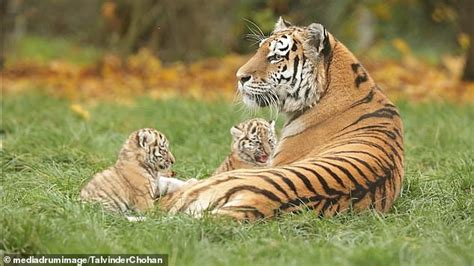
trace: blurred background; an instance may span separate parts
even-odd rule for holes
[[[125,99],[138,94],[160,99],[184,95],[201,99],[232,98],[235,93],[235,71],[258,46],[247,34],[260,31],[268,35],[280,15],[297,25],[307,25],[313,22],[320,22],[355,53],[380,85],[393,98],[405,98],[416,101],[429,100],[464,102],[474,100],[474,55],[473,48],[474,24],[472,18],[474,1],[470,0],[299,0],[213,1],[191,0],[90,0],[78,1],[56,0],[1,0],[0,12],[2,23],[2,44],[1,71],[3,88],[7,92],[39,89],[56,96],[74,99]]]

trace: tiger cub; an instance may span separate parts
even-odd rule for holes
[[[85,201],[101,203],[107,210],[119,212],[136,211],[143,211],[148,209],[153,206],[154,201],[160,196],[173,191],[186,184],[187,182],[170,177],[174,175],[170,168],[176,161],[170,150],[169,142],[165,136],[157,130],[150,128],[145,128],[134,132],[130,135],[120,150],[117,161],[115,165],[95,175],[83,188],[80,193],[80,198]]]
[[[255,118],[240,123],[232,127],[230,130],[232,137],[231,152],[214,172],[213,175],[237,169],[252,168],[264,167],[269,165],[269,160],[276,146],[275,121],[271,121],[269,122],[260,118]]]

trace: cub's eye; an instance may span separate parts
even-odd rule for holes
[[[274,54],[274,55],[267,57],[267,60],[270,62],[272,62],[280,60],[282,57],[282,56],[278,54]]]
[[[249,142],[249,144],[248,142],[246,146],[249,148],[254,148],[256,146],[254,142]]]

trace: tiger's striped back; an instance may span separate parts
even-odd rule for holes
[[[312,24],[306,27],[295,27],[280,19],[270,37],[263,39],[257,52],[237,73],[239,89],[246,105],[263,107],[273,104],[288,116],[281,133],[281,137],[272,159],[272,167],[261,169],[245,169],[226,172],[201,181],[178,192],[165,196],[158,204],[171,213],[184,212],[199,216],[208,211],[215,214],[230,216],[239,220],[272,217],[285,212],[293,212],[309,208],[326,217],[351,210],[362,211],[371,208],[381,212],[388,211],[400,193],[402,185],[404,160],[403,147],[403,126],[398,110],[380,90],[367,72],[347,48],[330,34],[319,24]]]
[[[259,118],[255,118],[240,123],[232,127],[230,131],[232,137],[231,152],[224,160],[221,164],[215,171],[213,175],[237,169],[243,169],[264,167],[269,165],[269,160],[276,146],[275,121],[269,121]]]

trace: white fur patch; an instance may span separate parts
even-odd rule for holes
[[[281,37],[278,39],[271,41],[271,42],[269,46],[270,53],[269,51],[268,56],[270,56],[274,54],[278,54],[283,56],[287,54],[293,44],[293,39],[287,36],[285,37],[287,38]]]
[[[146,217],[140,216],[125,216],[128,221],[131,222],[141,222],[146,221]]]
[[[165,177],[163,176],[159,176],[157,180],[157,184],[156,185],[158,189],[159,196],[162,196],[167,194],[168,193],[174,192],[186,185],[191,184],[198,182],[198,180],[194,178],[185,181],[174,178]]]

